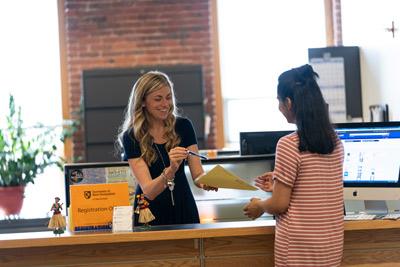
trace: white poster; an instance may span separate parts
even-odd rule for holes
[[[320,87],[326,102],[328,103],[330,116],[333,123],[345,122],[347,121],[346,112],[346,102],[345,83],[345,79],[344,58],[340,57],[326,57],[322,58],[312,58],[310,62],[315,72],[317,72],[319,76],[318,83]]]

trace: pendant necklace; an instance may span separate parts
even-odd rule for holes
[[[170,191],[172,206],[174,206],[174,201],[173,192],[175,184],[174,179],[168,180],[167,178],[167,185]],[[157,151],[157,153],[161,160],[164,168],[163,171],[163,173],[166,168],[166,164],[164,162],[163,158],[159,149],[156,143],[153,143]],[[165,175],[164,173],[164,177],[166,178]]]

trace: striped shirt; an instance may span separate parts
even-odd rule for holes
[[[276,220],[275,245],[275,266],[316,266],[320,267],[327,266],[340,266],[342,258],[344,229],[343,214],[343,180],[342,176],[343,162],[343,146],[338,138],[335,149],[331,154],[321,154],[306,152],[300,152],[298,148],[299,138],[296,132],[279,139],[277,147],[274,174],[274,179],[292,188],[289,206],[287,212],[277,215]]]

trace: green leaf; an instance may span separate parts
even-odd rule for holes
[[[6,125],[6,129],[0,129],[0,187],[8,186],[25,185],[29,183],[34,183],[34,179],[48,167],[54,165],[59,166],[61,164],[60,158],[57,154],[57,146],[54,144],[56,140],[55,127],[52,128],[46,127],[42,124],[38,124],[35,128],[40,133],[36,136],[31,138],[27,137],[21,116],[22,112],[22,108],[16,106],[14,97],[10,94],[9,101],[9,112],[5,119]]]

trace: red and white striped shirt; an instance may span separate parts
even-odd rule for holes
[[[306,152],[300,152],[298,148],[299,138],[296,132],[279,139],[277,147],[274,174],[274,179],[292,188],[289,206],[286,212],[276,216],[275,249],[275,266],[316,266],[320,267],[327,266],[340,266],[342,260],[344,227],[343,216],[343,180],[342,176],[343,162],[343,146],[338,138],[335,149],[331,154],[321,154]]]

